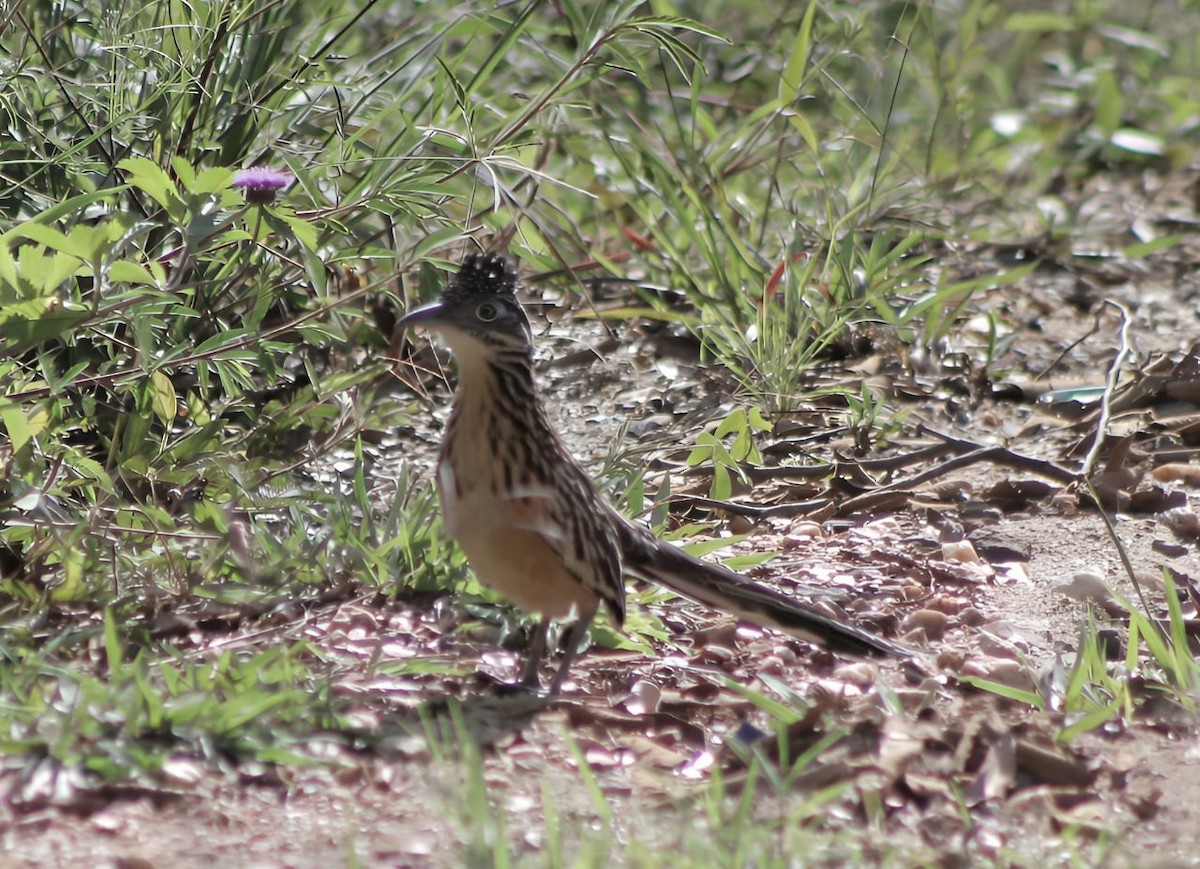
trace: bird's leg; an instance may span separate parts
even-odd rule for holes
[[[587,611],[581,614],[577,621],[573,624],[567,633],[563,658],[553,678],[549,692],[551,696],[557,695],[568,673],[570,665],[587,633],[597,611],[597,606],[593,606]]]
[[[543,617],[535,631],[531,642],[525,667],[521,681],[522,686],[536,692],[540,685],[539,673],[541,660],[547,645],[547,638],[552,620],[548,617]]]

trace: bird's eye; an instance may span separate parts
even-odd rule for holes
[[[483,302],[477,307],[476,312],[477,319],[482,322],[487,323],[493,322],[498,317],[499,313],[497,305],[491,302]]]

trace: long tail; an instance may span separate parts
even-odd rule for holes
[[[858,655],[902,657],[913,657],[915,650],[879,637],[867,631],[829,617],[779,592],[751,581],[739,574],[718,565],[702,561],[667,543],[658,540],[647,531],[621,518],[619,524],[625,567],[631,573],[711,608],[766,627],[776,629],[818,646]]]

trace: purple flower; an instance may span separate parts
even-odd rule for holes
[[[265,204],[274,201],[279,192],[290,186],[294,178],[287,172],[264,166],[257,166],[238,171],[235,175],[231,187],[242,189],[247,202],[254,204]]]

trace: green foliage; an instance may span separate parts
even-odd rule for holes
[[[790,805],[781,797],[822,751],[845,736],[837,733],[819,740],[800,757],[779,763],[757,748],[744,746],[734,737],[726,737],[731,749],[747,766],[746,774],[731,783],[717,765],[706,783],[686,789],[664,778],[651,801],[625,812],[614,812],[612,792],[607,791],[579,741],[568,732],[563,737],[585,797],[580,804],[562,804],[562,783],[552,778],[542,781],[541,817],[523,808],[515,809],[507,776],[495,774],[501,761],[480,750],[464,724],[462,708],[452,702],[450,716],[427,728],[428,745],[447,781],[439,783],[443,795],[440,815],[448,819],[463,843],[463,862],[469,865],[509,866],[516,862],[509,831],[519,825],[526,839],[545,837],[539,857],[548,865],[605,866],[617,864],[648,867],[667,864],[690,867],[788,866],[815,856],[861,864],[864,847],[850,836],[826,830],[822,823],[830,803],[845,787],[837,784],[819,789]],[[780,748],[788,745],[787,724],[797,719],[781,704],[765,694],[729,684],[755,702],[782,713],[773,723]],[[883,865],[892,865],[890,845],[872,845],[872,857],[886,856]]]
[[[744,462],[759,466],[762,462],[761,453],[755,442],[756,434],[771,430],[771,424],[765,420],[758,409],[737,408],[729,413],[713,432],[702,432],[697,436],[696,445],[687,458],[688,467],[695,467],[702,464],[711,464],[714,474],[710,492],[712,499],[726,500],[732,495],[732,477],[736,475],[743,483],[748,481],[742,466]]]
[[[805,372],[856,322],[877,318],[897,328],[905,341],[932,346],[952,328],[964,305],[978,292],[1020,279],[1033,265],[962,279],[931,266],[930,243],[985,225],[990,239],[1020,231],[1013,220],[1067,170],[1075,184],[1093,169],[1091,158],[1121,162],[1134,156],[1136,138],[1168,140],[1172,163],[1192,151],[1183,127],[1166,125],[1152,107],[1182,98],[1175,84],[1195,69],[1190,45],[1178,54],[1149,32],[1150,18],[1123,22],[1109,3],[1081,3],[1066,13],[1029,14],[977,0],[944,16],[931,4],[804,4],[779,14],[735,5],[704,19],[730,38],[732,48],[711,40],[696,44],[696,63],[683,67],[651,54],[629,59],[631,75],[618,83],[594,82],[590,109],[600,118],[609,159],[592,158],[602,169],[602,207],[641,239],[635,254],[652,280],[680,292],[696,313],[679,311],[677,297],[646,291],[642,299],[662,316],[679,319],[770,408],[791,407]],[[578,136],[566,143],[580,153],[595,146],[591,137]],[[971,206],[964,220],[951,211],[960,202]],[[1172,83],[1160,93],[1155,83],[1169,74]],[[1195,93],[1183,99],[1195,119]],[[1176,125],[1194,123],[1175,109]]]
[[[142,645],[134,651],[122,637],[112,609],[104,609],[101,631],[75,638],[103,659],[99,673],[58,667],[47,652],[36,653],[5,644],[0,686],[6,698],[6,725],[0,751],[41,754],[69,766],[78,766],[109,782],[157,771],[184,746],[190,747],[197,759],[215,765],[230,757],[303,762],[308,755],[301,740],[288,738],[288,733],[334,727],[340,722],[324,680],[309,667],[314,658],[304,643],[268,646],[260,650],[225,651],[206,658],[189,657],[167,646]]]
[[[1057,665],[1039,683],[1039,691],[1029,691],[975,677],[963,677],[962,682],[1036,708],[1061,711],[1065,723],[1057,738],[1069,743],[1074,737],[1111,723],[1130,722],[1145,709],[1152,719],[1165,704],[1195,715],[1200,679],[1200,663],[1192,653],[1177,589],[1168,572],[1163,574],[1168,617],[1165,625],[1152,618],[1119,594],[1113,594],[1113,600],[1130,612],[1124,659],[1115,662],[1109,659],[1102,636],[1091,617],[1081,630],[1078,650],[1069,668]]]
[[[847,392],[843,394],[847,403],[847,427],[850,434],[860,448],[865,452],[871,447],[885,443],[888,437],[896,433],[900,427],[898,416],[892,416],[882,396],[878,395],[864,381],[858,395]]]
[[[1067,725],[1059,737],[1065,741],[1076,734],[1092,730],[1111,721],[1130,721],[1140,709],[1149,705],[1152,710],[1163,701],[1194,714],[1197,707],[1197,689],[1200,685],[1200,663],[1192,654],[1176,587],[1169,574],[1164,571],[1164,590],[1168,612],[1167,623],[1161,624],[1119,595],[1113,595],[1116,602],[1130,611],[1125,659],[1115,664],[1108,660],[1098,633],[1091,624],[1083,631],[1076,660],[1061,690],[1061,706],[1067,718]]]

